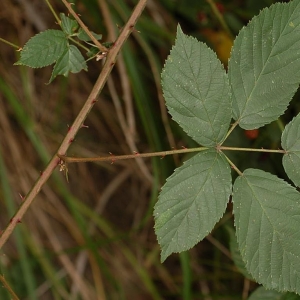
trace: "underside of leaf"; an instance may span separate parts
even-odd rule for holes
[[[231,101],[230,90],[227,75],[215,53],[204,44],[192,37],[186,36],[178,25],[176,42],[165,65],[162,75],[162,85],[167,107],[172,117],[186,132],[190,136],[198,143],[205,146],[214,146],[221,142],[226,135],[231,119]]]
[[[176,169],[172,176],[168,178],[166,183],[163,187],[154,211],[155,223],[155,229],[158,240],[162,250],[161,257],[162,262],[172,253],[181,252],[190,249],[212,231],[216,223],[222,216],[224,212],[231,193],[231,170],[223,154],[219,154],[214,150],[206,150],[196,155],[187,161],[180,167]]]
[[[232,198],[234,210],[236,232],[240,251],[243,259],[246,264],[246,268],[256,281],[262,284],[269,289],[276,289],[280,291],[288,291],[300,293],[300,195],[298,191],[287,183],[273,175],[272,175],[261,170],[249,169],[244,172],[243,176],[238,177],[234,185]]]
[[[248,25],[242,29],[234,42],[228,70],[229,78],[232,90],[233,100],[233,118],[238,121],[240,126],[245,129],[255,129],[276,120],[286,109],[290,101],[298,88],[300,80],[300,1],[293,1],[289,3],[277,3],[268,8],[264,9],[258,16],[254,17]]]

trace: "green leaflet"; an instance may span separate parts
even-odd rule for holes
[[[300,163],[300,115],[298,114],[285,128],[282,134],[282,139],[281,137],[282,144],[282,148],[288,152],[283,156],[283,164],[285,171],[290,179],[293,181],[296,186],[300,186],[300,167],[299,169]]]
[[[40,33],[31,38],[26,44],[21,52],[21,57],[19,61],[14,64],[17,65],[25,65],[34,68],[38,68],[47,66],[56,63],[53,70],[49,83],[58,75],[68,76],[69,72],[76,73],[81,71],[82,69],[87,70],[87,65],[82,55],[77,47],[73,45],[69,45],[66,33],[71,34],[77,27],[77,22],[61,14],[62,22],[62,26],[65,32],[58,30],[48,30]]]
[[[286,109],[289,102],[299,86],[300,76],[300,1],[293,1],[289,3],[277,3],[268,8],[264,9],[259,15],[253,18],[248,25],[241,30],[237,38],[235,39],[229,64],[228,74],[232,90],[233,112],[234,119],[239,121],[239,125],[245,129],[252,129],[260,127],[277,119]]]
[[[87,70],[87,66],[83,56],[82,55],[78,49],[78,48],[73,45],[71,45],[66,48],[66,50],[63,54],[58,60],[53,70],[49,83],[58,75],[68,76],[69,72],[76,73],[80,72],[82,69]]]
[[[159,199],[155,206],[154,212],[155,222],[155,229],[158,240],[162,250],[161,259],[163,261],[172,253],[184,251],[191,248],[211,232],[216,223],[222,216],[225,211],[228,200],[231,193],[231,171],[229,165],[223,155],[218,153],[214,150],[207,150],[199,153],[187,161],[180,167],[176,169],[172,176],[169,177],[160,194]]]
[[[68,44],[66,35],[62,31],[58,30],[47,30],[40,33],[28,40],[21,52],[21,57],[19,61],[14,64],[17,65],[25,65],[34,68],[39,68],[47,66],[52,64],[57,61],[60,56],[64,53],[66,48]]]
[[[215,53],[204,44],[192,37],[186,36],[178,25],[176,41],[166,62],[162,75],[162,84],[164,95],[169,112],[174,120],[185,130],[187,134],[200,144],[206,146],[214,146],[223,141],[227,132],[231,119],[231,103],[228,79],[225,71]]]
[[[240,251],[243,259],[246,264],[246,268],[256,281],[262,284],[268,289],[275,289],[279,291],[292,291],[300,294],[300,196],[297,190],[284,181],[275,176],[261,170],[251,169],[247,169],[235,182],[233,190],[233,204],[235,219],[236,232]]]
[[[65,33],[66,34],[70,36],[71,35],[77,30],[79,26],[76,20],[74,20],[64,15],[66,14],[60,12],[61,24],[62,29]]]

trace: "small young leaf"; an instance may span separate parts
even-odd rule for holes
[[[74,34],[78,27],[79,26],[76,20],[74,20],[66,16],[65,15],[64,13],[60,13],[61,23],[62,30],[68,35],[70,35]]]
[[[261,286],[254,291],[248,299],[249,300],[300,300],[300,296],[296,295],[297,294],[286,292],[288,293],[280,293],[276,291],[272,290],[268,290]]]
[[[210,233],[218,220],[222,217],[231,193],[231,170],[223,154],[219,154],[214,150],[207,150],[199,153],[187,161],[180,167],[169,177],[160,194],[159,199],[155,206],[154,212],[155,222],[155,229],[158,240],[162,250],[161,259],[163,261],[172,253],[188,250]]]
[[[248,169],[242,175],[236,179],[234,186],[232,199],[235,218],[235,224],[239,248],[243,259],[249,272],[257,282],[262,284],[268,289],[275,289],[279,291],[288,291],[300,293],[300,195],[297,190],[281,179],[262,170]]]
[[[28,40],[21,52],[21,57],[19,61],[14,64],[17,65],[25,65],[34,68],[39,68],[47,66],[52,64],[58,60],[58,59],[66,50],[68,43],[66,36],[62,31],[58,30],[47,30],[40,33]]]
[[[82,69],[87,70],[87,66],[83,56],[82,55],[78,49],[78,48],[73,45],[70,45],[65,52],[58,60],[53,70],[49,83],[58,75],[68,76],[69,72],[73,73],[77,73],[81,71]]]
[[[78,36],[77,34],[78,39],[83,40],[81,41],[87,42],[91,41],[91,39],[87,34],[81,27],[78,31]],[[101,40],[102,38],[102,34],[97,34],[93,32],[91,32],[94,37],[98,40]]]
[[[283,156],[283,164],[285,171],[290,179],[293,181],[296,186],[300,186],[300,168],[299,170],[300,162],[300,114],[298,114],[285,128],[282,134],[282,148],[288,152]]]
[[[239,125],[243,128],[248,130],[257,128],[276,120],[286,109],[289,102],[295,93],[299,85],[300,79],[300,1],[292,1],[288,3],[276,3],[269,8],[265,8],[260,14],[252,19],[248,25],[241,30],[234,43],[228,69],[229,79],[231,84],[233,97],[232,102],[234,119],[239,121]]]
[[[227,75],[221,63],[217,58],[216,54],[204,44],[191,37],[184,34],[178,25],[176,42],[166,62],[162,75],[162,84],[164,95],[169,112],[173,118],[186,132],[190,136],[201,145],[208,146],[214,146],[219,143],[225,138],[231,119],[231,100]]]

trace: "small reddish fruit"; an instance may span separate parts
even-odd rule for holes
[[[252,130],[245,130],[245,135],[248,139],[253,140],[257,138],[259,134],[259,130],[258,129],[254,129]]]

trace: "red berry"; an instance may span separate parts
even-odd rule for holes
[[[245,130],[245,132],[244,132],[246,137],[251,140],[253,140],[257,138],[259,134],[259,130],[258,129],[254,129],[252,130]]]

